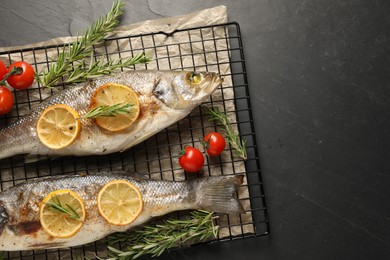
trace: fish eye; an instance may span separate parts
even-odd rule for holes
[[[187,74],[187,80],[192,84],[196,84],[200,83],[202,77],[200,73],[196,72],[191,72]]]

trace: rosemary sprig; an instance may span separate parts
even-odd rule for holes
[[[82,118],[89,119],[95,118],[103,116],[107,117],[111,117],[120,114],[125,114],[129,113],[133,105],[129,103],[122,104],[120,103],[116,103],[118,104],[110,105],[104,105],[96,107],[88,112],[82,116]]]
[[[198,210],[200,211],[192,211],[189,218],[185,220],[168,219],[161,224],[145,226],[140,230],[123,233],[116,233],[108,237],[109,253],[110,260],[117,259],[124,260],[131,259],[135,259],[147,254],[149,254],[153,257],[159,256],[164,252],[174,247],[202,241],[211,237],[216,237],[219,229],[219,227],[214,225],[214,218],[213,213]],[[122,251],[111,246],[119,242],[123,243],[127,247]]]
[[[77,220],[81,220],[81,218],[80,216],[73,207],[68,204],[65,204],[66,207],[64,207],[58,198],[58,197],[52,199],[53,202],[50,201],[48,202],[47,203],[48,206],[56,210],[65,214],[67,214],[72,218]]]
[[[63,76],[72,71],[72,63],[83,59],[89,55],[93,45],[94,45],[102,41],[119,23],[119,16],[123,14],[122,8],[125,6],[120,0],[118,0],[113,4],[112,8],[106,16],[101,17],[93,23],[90,28],[87,28],[83,36],[79,38],[78,36],[74,43],[68,45],[68,52],[65,46],[59,55],[56,63],[51,63],[48,72],[42,72],[42,75],[35,78],[44,86],[51,87]]]
[[[246,141],[244,140],[240,140],[240,138],[238,134],[232,127],[227,116],[224,112],[222,112],[217,108],[208,108],[207,114],[212,118],[209,120],[217,121],[223,125],[225,134],[225,137],[234,149],[234,153],[239,157],[245,160],[247,159],[247,155],[245,145],[246,145]]]
[[[151,61],[151,53],[146,54],[143,52],[136,54],[136,56],[123,60],[121,59],[117,61],[110,60],[106,62],[99,61],[95,62],[96,63],[91,62],[89,66],[87,67],[84,62],[80,64],[73,70],[70,73],[64,81],[64,83],[78,83],[83,82],[90,78],[111,74],[114,70],[122,67],[127,68],[137,64],[147,63]],[[90,60],[92,61],[92,56]]]

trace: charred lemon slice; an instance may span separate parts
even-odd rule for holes
[[[79,114],[75,110],[68,106],[63,104],[56,104],[46,108],[42,113],[38,119],[36,128],[38,137],[41,142],[46,146],[52,149],[60,149],[68,146],[74,142],[78,136],[80,132],[80,125]]]
[[[142,196],[139,190],[133,184],[126,180],[114,180],[107,183],[100,191],[98,195],[98,209],[101,216],[109,223],[114,225],[121,226],[127,225],[133,222],[140,214],[143,208],[143,203]]]
[[[131,126],[135,122],[139,115],[140,109],[139,103],[138,96],[130,87],[124,85],[111,83],[108,83],[103,85],[96,89],[92,96],[91,100],[90,109],[93,109],[100,106],[112,106],[118,104],[130,104],[131,108],[128,113],[123,114],[119,114],[112,116],[102,116],[95,118],[95,123],[102,128],[114,132],[123,130]]]
[[[83,200],[74,192],[70,190],[57,190],[50,193],[44,198],[40,204],[39,218],[41,225],[45,231],[53,237],[64,238],[70,237],[76,234],[77,232],[82,226],[86,218],[85,206]]]

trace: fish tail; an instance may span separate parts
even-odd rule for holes
[[[238,185],[242,184],[244,175],[232,175],[230,176],[220,176],[196,179],[194,182],[194,186],[196,194],[196,203],[199,208],[208,211],[212,212],[225,213],[243,213],[245,212],[239,200],[235,195],[238,187]]]

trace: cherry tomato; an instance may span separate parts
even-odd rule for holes
[[[4,77],[7,73],[7,69],[4,63],[0,60],[0,81],[3,80]]]
[[[226,144],[225,138],[220,134],[216,132],[210,132],[205,136],[204,141],[205,147],[208,155],[211,156],[217,156],[223,152],[225,148]]]
[[[33,68],[29,63],[23,61],[19,61],[10,65],[9,69],[8,67],[8,72],[12,70],[13,67],[18,67],[22,68],[22,73],[20,74],[15,74],[8,77],[7,81],[13,88],[18,89],[25,89],[31,86],[34,80],[35,74],[35,72]]]
[[[13,95],[10,90],[3,86],[0,86],[0,115],[3,115],[7,113],[12,109],[14,102]]]
[[[202,167],[204,163],[204,158],[202,153],[197,149],[193,147],[189,146],[187,146],[183,152],[185,153],[179,157],[179,163],[180,165],[185,171],[190,172],[195,172],[199,171]]]

